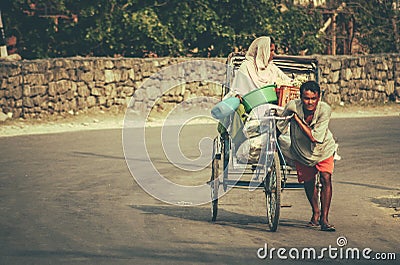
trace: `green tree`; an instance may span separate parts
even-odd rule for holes
[[[399,6],[395,7],[396,0],[346,0],[347,8],[351,10],[355,17],[355,30],[358,34],[360,42],[367,47],[370,53],[383,53],[400,52],[399,41],[399,33],[400,23],[398,19]]]
[[[295,54],[307,50],[309,54],[325,51],[324,43],[317,37],[317,33],[323,22],[321,11],[310,7],[300,7],[293,5],[293,1],[273,0],[111,0],[89,0],[85,1],[65,0],[2,0],[0,4],[7,36],[16,35],[18,39],[18,52],[25,58],[61,57],[78,55],[85,56],[112,56],[117,55],[141,57],[147,52],[153,52],[161,56],[184,56],[188,54],[195,56],[225,56],[236,47],[247,47],[255,37],[264,35],[273,36],[286,53]],[[354,15],[361,42],[369,48],[371,52],[394,52],[398,46],[398,31],[397,12],[391,6],[392,0],[346,0],[349,9]],[[340,1],[329,0],[330,7],[334,8]],[[281,8],[283,3],[287,3],[286,9]]]

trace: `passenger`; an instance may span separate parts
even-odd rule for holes
[[[272,37],[263,36],[254,40],[249,47],[245,56],[245,59],[242,63],[231,85],[231,93],[233,93],[240,98],[251,91],[269,85],[279,82],[290,83],[292,80],[275,65],[271,62],[275,54],[275,43]],[[230,132],[232,140],[236,147],[238,148],[240,144],[244,142],[246,138],[242,131],[243,125],[243,114],[245,113],[244,106],[240,104],[239,108],[234,116],[230,125]],[[263,116],[268,108],[269,107],[261,105],[252,112],[259,118]]]
[[[329,223],[328,217],[332,195],[332,187],[331,178],[334,167],[334,154],[336,149],[336,145],[332,134],[328,127],[331,114],[331,107],[326,103],[320,101],[321,92],[318,83],[314,81],[307,81],[300,86],[300,99],[290,101],[285,107],[282,116],[294,115],[291,119],[277,122],[278,136],[282,133],[286,133],[288,127],[290,127],[290,154],[295,163],[299,182],[304,182],[304,186],[306,195],[312,208],[312,216],[308,226],[313,227],[317,227],[321,226],[321,231],[336,231],[335,227]],[[321,210],[320,212],[318,201],[318,192],[315,184],[316,176],[319,171],[322,187],[320,199],[321,201]]]
[[[280,80],[284,82],[289,82],[292,80],[279,69],[276,65],[272,63],[275,53],[275,43],[273,38],[264,36],[256,39],[251,43],[245,56],[245,59],[241,65],[232,83],[231,89],[241,96],[242,96],[253,90],[269,85],[273,84]]]

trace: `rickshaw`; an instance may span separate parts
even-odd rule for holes
[[[234,144],[229,133],[220,134],[214,139],[213,144],[211,171],[211,177],[209,183],[211,190],[211,222],[217,221],[219,192],[222,187],[224,193],[230,188],[264,189],[266,202],[266,218],[270,231],[275,232],[278,228],[281,204],[281,193],[286,189],[297,189],[302,188],[303,184],[298,183],[294,166],[289,164],[280,146],[276,136],[276,121],[280,119],[287,119],[291,117],[281,117],[277,116],[277,110],[283,106],[290,100],[299,97],[299,87],[293,86],[279,86],[275,84],[251,92],[243,96],[242,101],[248,114],[253,109],[263,104],[271,106],[265,116],[259,120],[258,133],[263,136],[257,159],[249,159],[243,162],[238,160],[236,153],[239,147]],[[318,81],[318,62],[316,58],[305,56],[275,56],[273,62],[285,73],[294,79],[298,77]],[[241,64],[245,58],[244,53],[231,53],[228,57],[226,64],[226,77],[223,89],[222,98],[230,92],[232,82]],[[231,120],[234,112],[227,118]],[[249,114],[246,122],[252,118]],[[287,180],[296,178],[296,182]],[[250,180],[246,176],[251,176]]]

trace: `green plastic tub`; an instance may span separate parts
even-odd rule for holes
[[[277,102],[278,98],[276,92],[276,85],[269,85],[252,91],[248,93],[241,98],[243,99],[242,103],[244,106],[247,113],[248,113],[254,108],[264,104],[270,103]]]

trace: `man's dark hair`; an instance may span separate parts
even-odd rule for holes
[[[322,95],[321,94],[321,92],[319,84],[315,81],[307,81],[301,85],[300,88],[300,95],[302,96],[304,91],[308,90],[314,93],[318,93],[318,96]]]

